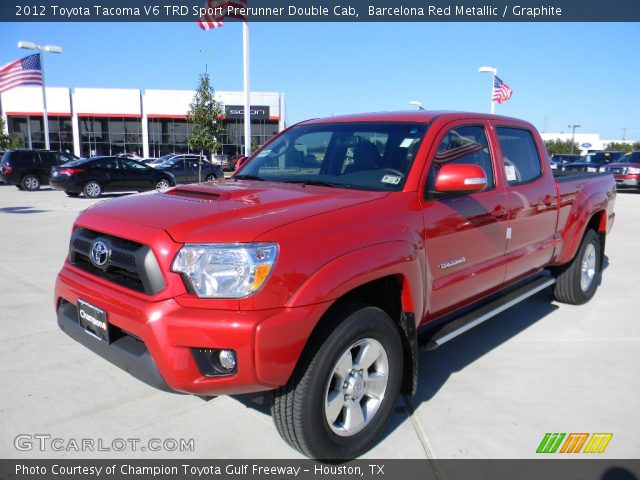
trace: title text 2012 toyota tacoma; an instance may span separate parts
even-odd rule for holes
[[[72,232],[68,257],[57,279],[55,298],[59,326],[70,336],[138,378],[160,388],[206,396],[273,390],[272,413],[278,431],[289,444],[308,456],[325,459],[355,457],[371,447],[383,429],[400,392],[414,393],[418,377],[417,352],[421,340],[432,349],[524,298],[553,285],[556,300],[573,304],[588,302],[596,290],[602,266],[606,236],[614,220],[615,183],[611,175],[565,175],[554,179],[540,135],[529,123],[507,117],[449,112],[413,112],[357,115],[302,122],[282,132],[254,154],[231,179],[186,186],[99,203],[79,215]]]

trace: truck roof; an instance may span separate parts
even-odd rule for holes
[[[313,119],[307,120],[299,123],[304,124],[335,123],[341,122],[379,122],[383,121],[396,122],[406,122],[429,123],[438,118],[451,119],[466,118],[470,117],[480,119],[491,119],[495,120],[499,119],[521,122],[522,120],[510,117],[473,112],[449,111],[443,110],[439,111],[415,110],[409,111],[376,112],[344,115]]]

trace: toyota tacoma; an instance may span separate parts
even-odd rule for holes
[[[97,204],[82,212],[73,226],[67,258],[55,284],[55,305],[59,326],[72,338],[141,380],[162,389],[205,396],[271,391],[273,419],[280,434],[289,444],[307,456],[322,459],[354,458],[370,448],[381,434],[400,393],[411,394],[417,389],[419,348],[435,348],[512,305],[546,288],[561,302],[580,305],[591,299],[600,281],[606,238],[614,220],[615,182],[611,174],[553,174],[541,138],[532,124],[512,118],[474,113],[420,111],[366,114],[304,121],[281,132],[244,163],[232,178],[119,198]]]

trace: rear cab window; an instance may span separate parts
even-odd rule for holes
[[[496,131],[502,154],[505,176],[509,185],[516,185],[530,182],[542,176],[542,166],[540,156],[534,139],[530,131],[522,128],[512,127],[497,127]]]

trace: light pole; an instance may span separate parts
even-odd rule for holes
[[[33,50],[39,50],[39,55],[40,65],[42,76],[42,87],[43,109],[43,119],[45,142],[45,147],[48,151],[50,149],[49,130],[45,86],[44,63],[44,58],[42,52],[59,53],[63,51],[62,47],[54,45],[45,45],[41,46],[32,42],[20,41],[18,43],[18,48]]]
[[[416,100],[413,100],[409,102],[410,105],[417,106],[418,110],[426,110],[422,107],[422,103],[421,102]]]
[[[492,67],[488,66],[481,66],[478,70],[479,73],[492,73],[491,82],[491,105],[490,110],[491,114],[495,114],[495,103],[493,99],[493,95],[495,80],[497,73],[497,68]]]
[[[573,154],[574,152],[574,143],[575,133],[575,129],[581,127],[581,125],[575,124],[573,125],[567,125],[569,126],[567,127],[572,129],[571,148],[570,153]]]

